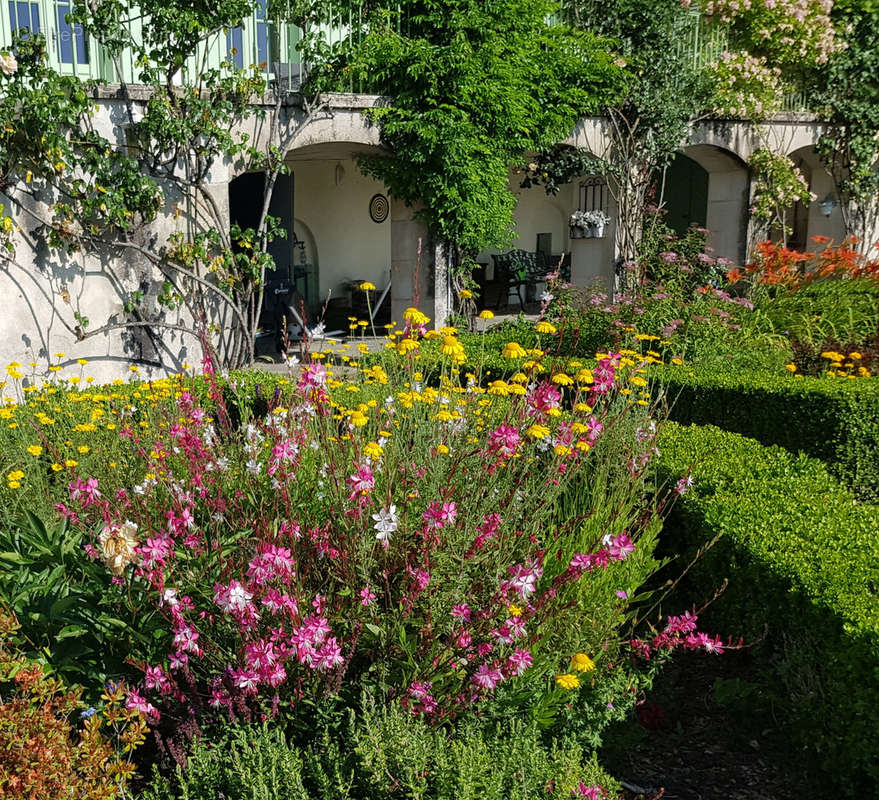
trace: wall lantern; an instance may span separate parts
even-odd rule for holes
[[[826,197],[820,203],[822,212],[825,217],[830,217],[837,204],[836,198],[832,193],[828,193]]]

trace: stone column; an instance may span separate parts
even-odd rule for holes
[[[605,236],[601,238],[570,239],[571,255],[571,283],[575,286],[583,288],[590,288],[600,283],[602,291],[610,293],[614,290],[614,263],[615,243],[611,223],[605,231]]]
[[[431,241],[425,224],[413,218],[418,209],[407,206],[402,201],[391,198],[391,269],[392,277],[391,300],[391,318],[399,325],[403,325],[403,313],[407,307],[414,306],[431,318],[431,325],[437,327],[445,325],[451,306],[449,272],[449,263],[446,253],[446,248]]]

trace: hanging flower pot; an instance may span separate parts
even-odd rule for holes
[[[586,238],[588,234],[587,233],[586,229],[579,226],[575,226],[571,225],[570,228],[570,239],[577,239]]]
[[[589,231],[589,236],[595,238],[602,238],[607,224],[610,220],[608,216],[600,209],[595,209],[585,212],[578,212]]]

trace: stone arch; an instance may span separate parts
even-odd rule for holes
[[[292,149],[284,156],[293,181],[295,232],[304,245],[310,267],[308,300],[316,311],[330,298],[328,327],[347,327],[347,317],[351,312],[351,302],[358,299],[351,289],[353,282],[370,281],[382,290],[389,282],[391,266],[391,219],[375,222],[370,212],[370,204],[375,195],[383,195],[390,200],[387,189],[382,183],[360,171],[357,162],[358,154],[383,152],[377,145],[352,138],[317,142]]]
[[[681,149],[679,155],[688,160],[677,164],[687,167],[666,172],[666,177],[679,180],[689,177],[689,182],[683,186],[671,184],[667,180],[664,189],[665,196],[674,197],[677,208],[694,208],[701,215],[692,222],[700,223],[710,231],[708,241],[717,256],[726,258],[736,263],[742,263],[746,256],[750,180],[747,166],[735,152],[711,144],[692,144]],[[692,194],[697,191],[704,195],[704,200]]]
[[[808,182],[810,190],[815,200],[808,204],[798,202],[793,210],[793,234],[789,243],[793,248],[813,250],[824,245],[811,240],[814,236],[827,237],[839,243],[845,236],[845,228],[839,204],[839,200],[833,180],[818,156],[813,145],[809,144],[788,152],[789,158],[801,171]]]

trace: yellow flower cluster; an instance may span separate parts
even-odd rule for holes
[[[836,351],[826,351],[821,353],[821,357],[831,362],[828,366],[828,370],[826,374],[830,377],[837,377],[853,379],[858,378],[867,378],[871,377],[871,372],[860,363],[863,357],[861,353],[856,351],[850,352],[847,356]]]

